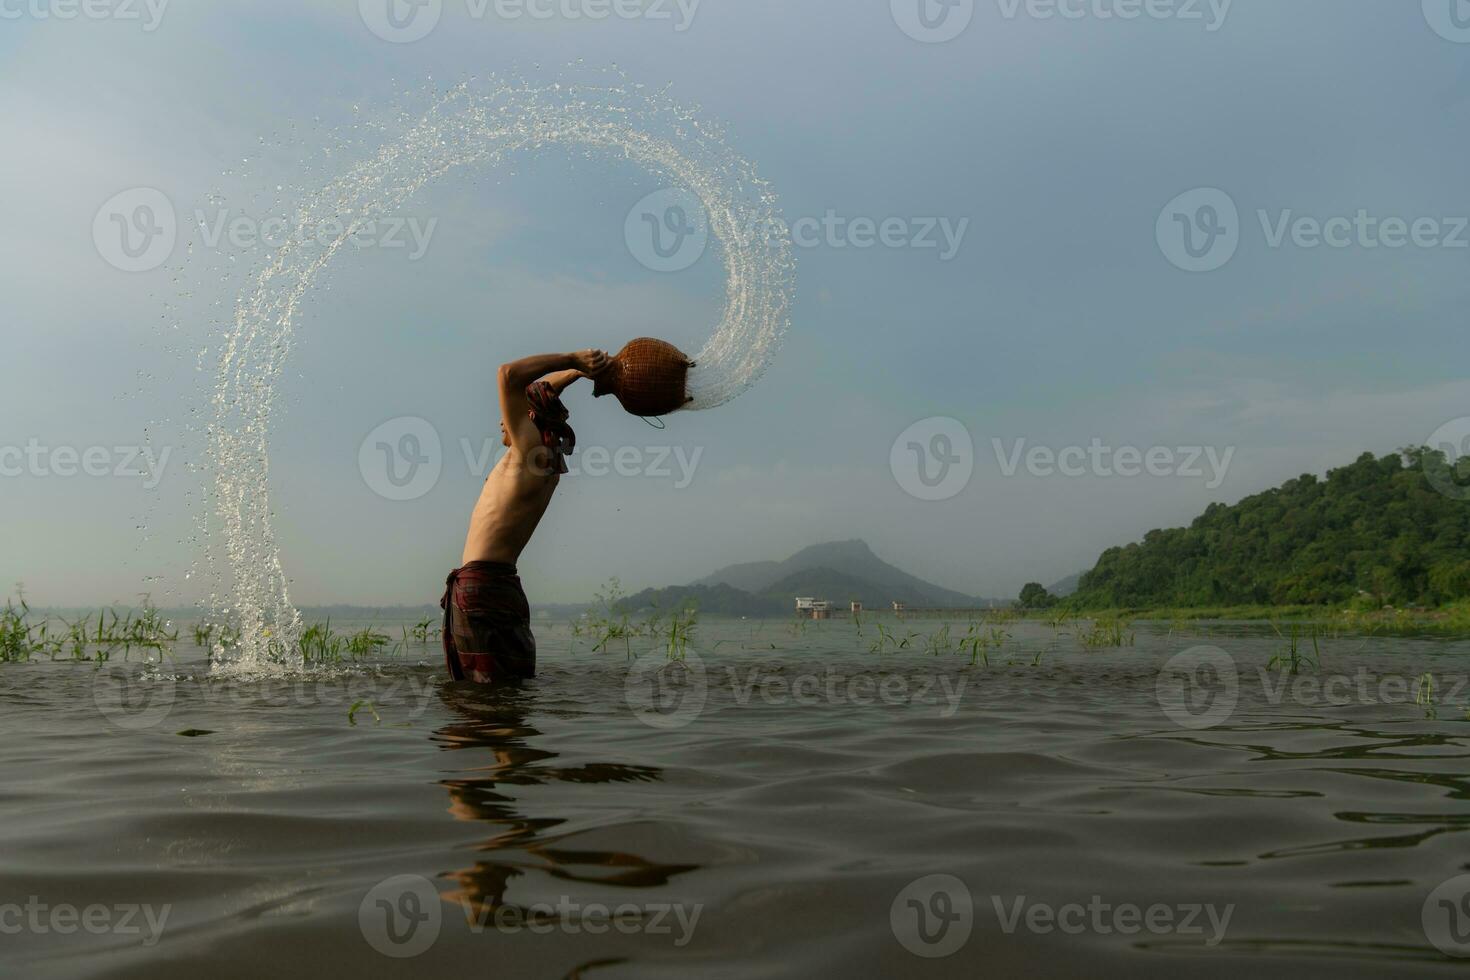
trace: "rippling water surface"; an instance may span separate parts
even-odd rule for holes
[[[970,653],[927,653],[920,635],[904,650],[873,654],[874,627],[835,622],[795,630],[785,624],[704,623],[692,666],[669,669],[652,659],[593,653],[564,626],[541,626],[542,672],[534,684],[500,692],[446,684],[436,647],[300,680],[210,681],[201,652],[182,648],[166,679],[138,681],[148,667],[49,663],[0,666],[0,706],[7,734],[0,766],[5,846],[0,852],[0,955],[7,977],[519,976],[1150,976],[1443,975],[1458,964],[1433,943],[1424,918],[1432,891],[1470,868],[1466,711],[1470,642],[1338,637],[1325,641],[1322,667],[1291,678],[1265,666],[1284,644],[1267,629],[1222,625],[1183,635],[1144,626],[1133,648],[1087,650],[1071,632],[1027,623],[973,668]],[[1227,651],[1237,673],[1210,659],[1160,687],[1169,658],[1201,644]],[[889,630],[930,636],[941,624],[909,622]],[[1435,675],[1432,705],[1416,704],[1425,672]],[[47,917],[71,905],[94,926]]]

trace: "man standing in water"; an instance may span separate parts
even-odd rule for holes
[[[529,608],[515,565],[547,509],[562,476],[568,469],[564,457],[575,450],[575,437],[559,395],[580,378],[596,378],[609,366],[608,354],[594,349],[570,354],[539,355],[503,365],[498,371],[502,442],[508,448],[488,477],[472,515],[461,567],[449,575],[442,605],[445,611],[443,638],[448,668],[453,679],[484,683],[534,677],[536,651]]]

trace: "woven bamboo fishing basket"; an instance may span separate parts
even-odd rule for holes
[[[639,338],[630,342],[609,363],[608,369],[595,380],[594,396],[614,395],[630,414],[647,418],[666,415],[683,408],[692,398],[688,393],[687,374],[694,365],[680,350],[667,342],[650,338]]]

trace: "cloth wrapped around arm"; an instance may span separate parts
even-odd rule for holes
[[[558,473],[565,474],[570,471],[564,458],[575,451],[576,439],[575,432],[568,423],[569,413],[554,387],[548,382],[543,380],[532,383],[526,390],[527,398],[531,406],[530,418],[540,432],[543,446],[551,452]]]

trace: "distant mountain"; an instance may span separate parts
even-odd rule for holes
[[[752,594],[725,584],[713,585],[674,586],[661,589],[648,589],[619,601],[615,607],[615,611],[638,615],[662,614],[694,607],[707,616],[774,617],[790,611],[790,601]]]
[[[872,607],[894,601],[915,602],[915,598],[894,594],[873,583],[834,569],[822,567],[794,572],[769,587],[764,594],[782,600],[784,606],[791,606],[796,596],[822,598],[843,606],[853,601]]]
[[[931,607],[971,608],[989,602],[927,582],[882,560],[861,539],[810,546],[781,562],[758,562],[730,566],[693,583],[697,586],[724,585],[759,595],[786,595],[789,600],[798,595],[810,595],[842,603],[854,596],[871,605],[885,605],[893,600]]]
[[[853,600],[870,609],[885,608],[895,601],[919,608],[949,607],[972,608],[989,605],[988,601],[967,597],[963,603],[953,604],[941,601],[930,591],[911,588],[902,584],[882,585],[834,569],[822,567],[794,572],[769,587],[763,594],[782,603],[783,608],[790,608],[795,597],[804,596],[830,600],[837,608],[846,608]]]
[[[690,583],[695,586],[705,586],[724,585],[750,593],[761,593],[790,571],[783,569],[783,563],[774,560],[732,565],[710,575]]]
[[[791,614],[797,596],[827,599],[842,608],[855,599],[870,608],[883,608],[895,601],[922,608],[970,608],[1009,605],[1005,601],[979,599],[927,582],[878,558],[864,541],[857,540],[813,545],[785,560],[735,564],[688,585],[646,590],[620,602],[619,610],[643,613],[695,605],[704,613],[719,615],[764,616]]]

